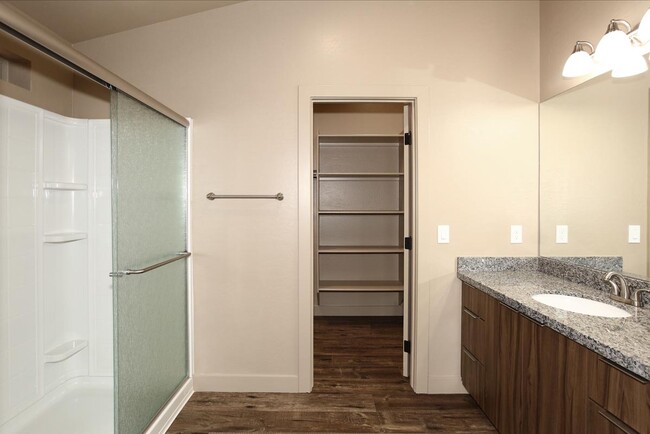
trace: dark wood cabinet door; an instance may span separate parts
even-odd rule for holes
[[[594,368],[595,372],[594,380],[590,385],[590,397],[599,405],[610,414],[621,420],[635,430],[644,434],[650,433],[650,382],[601,357],[597,357]]]
[[[596,434],[638,434],[638,432],[632,429],[619,419],[589,399],[587,418],[587,428],[586,432]]]
[[[484,402],[484,377],[483,375],[484,369],[482,365],[467,349],[463,348],[461,355],[461,375],[463,384],[467,391],[472,396],[479,406],[482,406]]]
[[[496,418],[496,428],[502,434],[522,434],[522,418],[521,373],[521,359],[519,331],[520,327],[519,313],[500,303],[499,308],[499,340],[498,349],[496,401],[497,405]]]
[[[499,310],[500,304],[494,297],[488,297],[485,315],[485,328],[484,335],[485,341],[484,346],[485,350],[484,371],[484,403],[482,409],[492,423],[496,426],[497,420],[497,411],[498,407],[497,394],[498,380],[497,376],[499,351]]]
[[[586,434],[586,426],[589,370],[589,358],[594,353],[551,329],[540,325],[527,317],[521,316],[520,334],[522,355],[522,370],[523,432],[534,434]]]

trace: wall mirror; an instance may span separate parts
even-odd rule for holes
[[[574,262],[577,257],[621,257],[623,272],[648,277],[648,219],[649,189],[648,130],[650,99],[650,72],[626,79],[613,79],[607,74],[590,80],[540,104],[540,255]],[[586,264],[602,269],[613,269],[612,264],[595,258],[595,262]],[[641,229],[638,239],[630,239],[630,226]]]

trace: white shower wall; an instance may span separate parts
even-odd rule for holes
[[[110,159],[110,124],[108,120],[88,120],[67,118],[6,97],[0,97],[0,230],[0,425],[68,379],[79,376],[112,376],[112,302],[111,279],[107,276],[111,268]]]

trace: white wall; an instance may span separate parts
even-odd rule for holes
[[[428,149],[419,149],[419,276],[416,290],[429,296],[430,306],[420,306],[429,316],[430,329],[422,332],[421,338],[429,340],[429,377],[422,392],[460,392],[460,284],[455,275],[455,258],[460,255],[536,255],[537,249],[537,106],[539,83],[539,3],[535,1],[492,1],[301,2],[251,1],[77,44],[78,49],[195,122],[192,188],[195,308],[195,386],[200,390],[297,390],[298,360],[297,205],[298,85],[426,85],[430,93]],[[208,193],[284,193],[285,201],[207,201],[204,194]],[[435,244],[437,224],[451,224],[451,245]],[[524,225],[524,244],[509,245],[509,225]]]

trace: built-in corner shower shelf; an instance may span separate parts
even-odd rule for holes
[[[43,243],[64,243],[82,240],[87,238],[87,233],[83,232],[65,232],[61,233],[51,233],[43,235]]]
[[[49,190],[58,190],[79,191],[88,190],[87,184],[75,183],[51,182],[46,182],[43,184],[43,188]]]
[[[79,352],[88,346],[88,340],[73,340],[65,343],[45,353],[44,358],[45,363],[55,363],[63,361],[69,358],[75,354]]]

